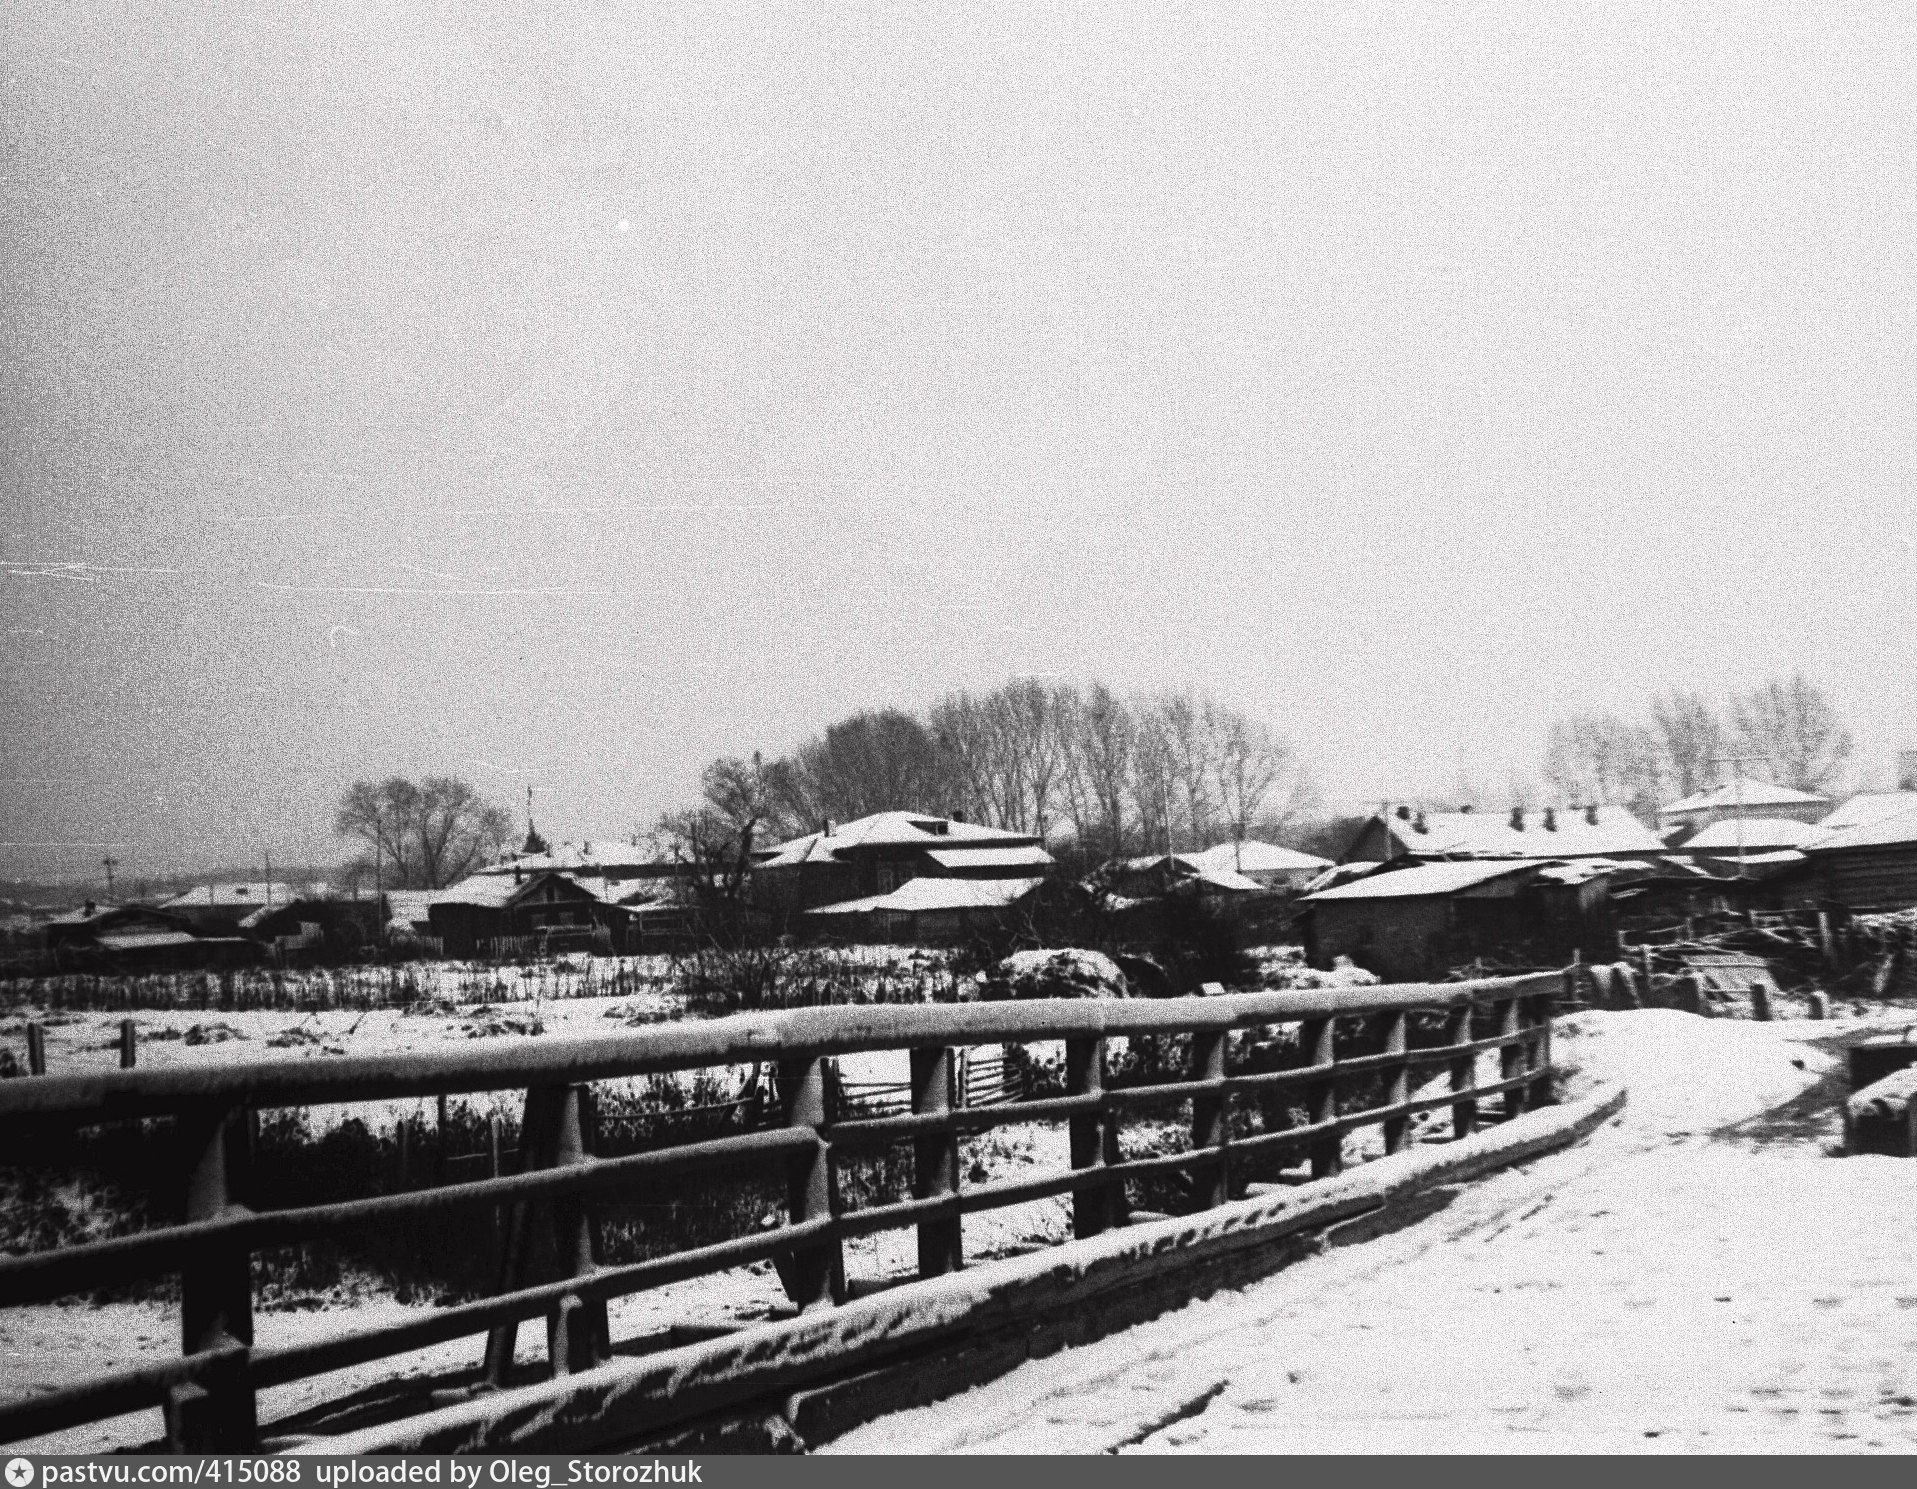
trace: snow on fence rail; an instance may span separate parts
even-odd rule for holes
[[[1200,1209],[1224,1203],[1248,1158],[1308,1157],[1314,1179],[1338,1174],[1348,1131],[1381,1125],[1387,1153],[1405,1146],[1413,1114],[1450,1106],[1456,1136],[1475,1130],[1482,1098],[1498,1094],[1506,1118],[1549,1092],[1551,1013],[1569,972],[1490,980],[1134,1001],[1058,1000],[950,1006],[821,1008],[651,1027],[610,1036],[418,1054],[75,1074],[0,1082],[0,1138],[15,1143],[40,1128],[171,1117],[182,1140],[184,1223],[62,1249],[0,1258],[0,1306],[19,1306],[171,1274],[181,1276],[181,1357],[0,1405],[0,1441],[13,1441],[158,1405],[174,1450],[222,1451],[260,1447],[256,1391],[465,1337],[488,1336],[480,1385],[505,1384],[520,1322],[546,1315],[551,1373],[576,1373],[610,1359],[607,1299],[768,1259],[801,1310],[845,1301],[842,1243],[882,1231],[916,1227],[920,1277],[936,1277],[962,1266],[964,1214],[1070,1194],[1079,1238],[1128,1223],[1126,1181],[1173,1172],[1188,1174]],[[519,1172],[331,1204],[256,1211],[244,1203],[244,1138],[254,1110],[510,1089],[526,1089]],[[296,1345],[253,1347],[251,1256],[444,1209],[506,1210],[498,1295]],[[598,1265],[593,1255],[592,1196],[630,1190],[660,1176],[752,1165],[782,1168],[789,1200],[785,1225],[631,1264]],[[608,1159],[590,1155],[591,1082],[763,1062],[774,1072],[780,1126]],[[1061,1041],[1065,1044],[1066,1094],[968,1105],[955,1050]],[[1044,1119],[1068,1122],[1071,1167],[1034,1176],[961,1185],[960,1142],[965,1135]],[[913,1198],[850,1210],[840,1204],[837,1157],[913,1143]],[[1124,1089],[1106,1084],[1108,1039],[1190,1035],[1192,1064],[1187,1076]],[[910,1051],[908,1108],[838,1099],[837,1057],[875,1051]],[[1120,1117],[1151,1105],[1190,1102],[1190,1149],[1125,1160],[1118,1145]],[[1279,1070],[1230,1069],[1231,1033],[1295,1024],[1301,1065]],[[1235,1098],[1302,1089],[1308,1121],[1235,1137],[1228,1119]],[[1337,1028],[1358,1019],[1382,1022],[1380,1051],[1339,1057]],[[1442,1044],[1412,1047],[1410,1014],[1443,1013]],[[1413,1097],[1413,1072],[1449,1072],[1443,1094]],[[530,1284],[529,1266],[548,1225],[547,1280]],[[1499,1051],[1500,1079],[1478,1083],[1478,1056]],[[1383,1101],[1349,1110],[1345,1100],[1377,1089]]]

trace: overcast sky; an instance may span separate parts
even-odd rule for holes
[[[1832,688],[1873,774],[1917,738],[1917,17],[1907,4],[822,5],[34,3],[4,18],[0,594],[5,616],[0,873],[83,872],[111,850],[130,872],[344,856],[329,826],[340,789],[362,775],[460,772],[564,837],[624,835],[689,797],[714,754],[783,751],[843,714],[1033,674],[1205,687],[1291,733],[1337,798],[1445,790],[1460,771],[1536,770],[1547,721],[1572,708],[1638,709],[1655,688],[1736,688],[1800,667]]]

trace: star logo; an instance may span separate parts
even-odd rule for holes
[[[8,1463],[5,1471],[7,1484],[13,1489],[25,1489],[32,1484],[35,1477],[35,1466],[27,1459],[22,1457],[14,1457]]]

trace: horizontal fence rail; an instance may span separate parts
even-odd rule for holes
[[[476,1389],[506,1384],[519,1324],[547,1319],[547,1369],[562,1376],[610,1359],[608,1299],[768,1260],[794,1305],[808,1311],[847,1299],[842,1243],[888,1230],[917,1230],[919,1276],[934,1277],[963,1266],[965,1215],[1069,1194],[1078,1237],[1129,1222],[1128,1183],[1177,1174],[1198,1209],[1242,1195],[1253,1172],[1296,1161],[1318,1179],[1341,1171],[1346,1133],[1377,1125],[1388,1154],[1412,1141],[1412,1117],[1448,1107],[1455,1138],[1491,1116],[1509,1117],[1550,1096],[1552,1010],[1574,987],[1574,970],[1505,979],[1155,1000],[1082,1000],[815,1009],[654,1026],[615,1035],[395,1056],[121,1071],[0,1082],[0,1132],[13,1152],[51,1129],[168,1117],[180,1141],[179,1223],[50,1251],[0,1257],[0,1306],[14,1307],[169,1276],[180,1278],[182,1349],[179,1358],[114,1373],[0,1406],[0,1441],[13,1441],[158,1406],[174,1450],[217,1451],[259,1447],[258,1390],[460,1339],[486,1337]],[[247,1204],[243,1156],[248,1125],[261,1110],[517,1089],[527,1092],[517,1161],[502,1171],[495,1123],[486,1177],[455,1178],[443,1162],[435,1186],[323,1204],[257,1210]],[[254,1347],[251,1270],[253,1255],[453,1211],[493,1216],[499,1273],[495,1295],[294,1345]],[[661,1178],[726,1169],[783,1179],[785,1223],[646,1260],[608,1265],[599,1259],[594,1206],[638,1194]],[[593,1154],[593,1082],[750,1065],[754,1108],[773,1124],[611,1158]],[[1037,1121],[1068,1125],[1070,1167],[1007,1179],[961,1180],[964,1137]],[[839,1160],[911,1144],[911,1197],[851,1208],[841,1202]],[[1109,1040],[1182,1036],[1183,1068],[1125,1085],[1108,1078]],[[1120,1129],[1128,1115],[1187,1106],[1189,1147],[1125,1158]],[[838,1070],[841,1056],[909,1051],[909,1081],[847,1081]],[[1063,1079],[1037,1089],[1030,1076],[1030,1046],[1063,1044]],[[1498,1079],[1479,1082],[1478,1061],[1497,1052]]]

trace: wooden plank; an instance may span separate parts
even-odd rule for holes
[[[1387,1025],[1384,1049],[1387,1055],[1403,1056],[1408,1048],[1407,1014],[1399,1012],[1386,1015]],[[1385,1104],[1392,1107],[1409,1100],[1409,1066],[1401,1059],[1391,1068],[1387,1078]],[[1386,1119],[1382,1124],[1386,1154],[1395,1154],[1405,1146],[1410,1119],[1407,1115]]]
[[[1549,973],[1472,983],[1412,984],[1155,1000],[1081,999],[945,1005],[816,1008],[656,1025],[615,1035],[519,1042],[480,1041],[480,1047],[418,1054],[351,1056],[320,1062],[268,1061],[234,1065],[149,1067],[133,1071],[84,1072],[37,1081],[0,1083],[0,1119],[31,1114],[97,1122],[170,1113],[190,1100],[259,1107],[303,1106],[581,1083],[695,1068],[944,1044],[1045,1041],[1228,1029],[1402,1009],[1449,1009],[1471,1001],[1527,994],[1559,977]]]
[[[841,1209],[832,1147],[823,1132],[832,1118],[828,1103],[828,1068],[823,1057],[779,1061],[777,1082],[787,1126],[810,1131],[819,1139],[810,1151],[794,1151],[787,1159],[788,1216],[794,1224],[835,1218]],[[798,1249],[779,1264],[779,1274],[789,1296],[802,1312],[828,1307],[845,1299],[846,1289],[842,1247],[836,1239]]]
[[[1320,1068],[1334,1067],[1336,1062],[1335,1019],[1323,1018],[1306,1022],[1300,1029],[1301,1044],[1310,1051],[1311,1065]],[[1339,1085],[1335,1075],[1311,1084],[1307,1092],[1309,1116],[1314,1127],[1335,1122],[1339,1114]],[[1333,1129],[1327,1136],[1315,1141],[1309,1151],[1313,1179],[1336,1177],[1342,1170],[1342,1133]]]
[[[1193,1097],[1191,1139],[1193,1150],[1217,1150],[1222,1161],[1193,1175],[1193,1203],[1204,1209],[1224,1203],[1230,1195],[1229,1134],[1229,1096],[1222,1091],[1217,1094]],[[1226,1073],[1229,1035],[1209,1032],[1193,1035],[1192,1076],[1195,1082],[1222,1084]]]
[[[214,1355],[218,1363],[168,1389],[165,1414],[168,1443],[175,1452],[205,1453],[251,1451],[256,1441],[256,1409],[249,1369],[253,1332],[250,1255],[242,1248],[216,1242],[199,1249],[181,1273],[182,1355]],[[185,1166],[185,1212],[190,1220],[222,1215],[232,1202],[231,1185],[244,1145],[244,1113],[225,1108],[205,1107],[181,1115],[179,1132]]]
[[[955,1051],[949,1047],[914,1048],[910,1053],[912,1111],[915,1115],[936,1116],[951,1112],[957,1090]],[[953,1131],[914,1138],[913,1195],[921,1199],[958,1194],[960,1185],[960,1137]],[[919,1276],[931,1277],[957,1270],[963,1265],[962,1221],[958,1216],[921,1222],[917,1231]]]

